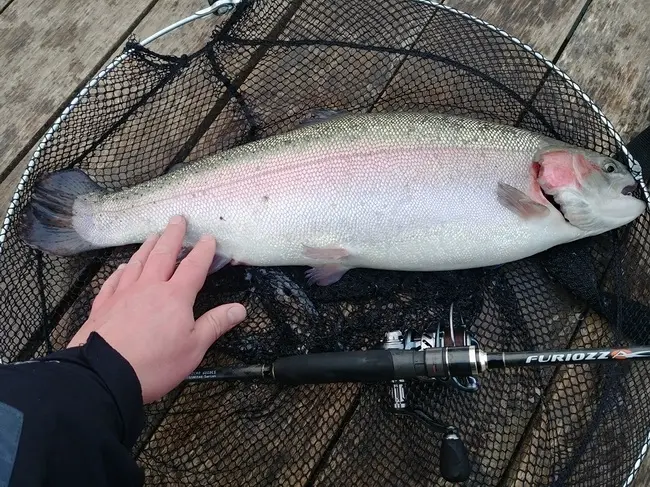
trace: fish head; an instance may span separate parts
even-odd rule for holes
[[[626,166],[614,159],[588,150],[573,148],[560,148],[541,153],[537,159],[538,168],[537,181],[543,194],[563,215],[567,221],[587,234],[593,235],[605,232],[629,223],[641,215],[646,210],[646,203],[632,195],[639,185]]]

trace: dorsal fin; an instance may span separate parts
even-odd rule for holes
[[[305,118],[300,121],[298,125],[301,127],[306,126],[313,125],[330,121],[334,119],[343,117],[349,114],[349,112],[345,110],[341,109],[336,109],[318,108],[310,111]]]

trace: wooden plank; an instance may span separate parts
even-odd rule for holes
[[[432,27],[417,41],[416,48],[451,60],[457,65],[414,56],[407,59],[394,79],[375,106],[376,110],[392,110],[396,106],[405,109],[426,109],[441,112],[448,112],[514,123],[518,121],[524,104],[533,98],[548,69],[543,63],[527,61],[525,77],[513,69],[517,56],[530,57],[522,50],[511,49],[512,61],[507,61],[501,49],[487,47],[509,42],[497,34],[491,34],[481,25],[442,12],[432,20]],[[485,0],[448,0],[445,5],[457,8],[486,21],[533,46],[550,58],[559,49],[585,0],[572,0],[562,3],[562,8],[557,8],[557,0],[534,2],[528,0],[508,3]],[[494,84],[494,78],[521,97],[506,97],[503,88]],[[461,103],[465,98],[476,99],[474,104]],[[496,96],[500,99],[498,105],[492,102]],[[471,71],[480,70],[482,77]],[[460,98],[462,109],[458,108]],[[477,57],[477,51],[483,54]]]
[[[2,212],[3,218],[13,197],[19,182],[25,170],[27,164],[33,152],[31,149],[29,153],[22,162],[15,167],[4,179],[0,180],[0,211]]]
[[[273,46],[259,65],[247,78],[240,89],[258,117],[264,121],[260,134],[262,136],[292,127],[312,109],[323,107],[363,108],[372,104],[384,88],[403,59],[402,55],[363,50],[340,46],[329,46],[324,50],[317,41],[335,39],[342,42],[366,44],[369,36],[376,39],[373,43],[399,48],[407,48],[415,42],[433,13],[429,11],[423,16],[422,11],[387,9],[390,15],[400,15],[400,29],[395,32],[389,29],[377,29],[385,20],[382,16],[387,3],[378,8],[371,3],[361,4],[338,0],[330,2],[305,1],[279,39],[287,42],[306,39],[306,45]],[[287,83],[287,79],[297,83],[293,86]]]
[[[557,467],[558,455],[566,456],[570,454],[579,438],[585,433],[599,393],[598,386],[598,379],[595,368],[591,366],[567,366],[557,368],[556,373],[549,385],[540,407],[532,419],[530,432],[523,440],[522,446],[516,454],[511,468],[507,473],[505,485],[516,487],[532,485],[541,478],[551,478]],[[611,334],[608,330],[609,325],[596,313],[588,312],[582,320],[574,340],[559,348],[574,348],[597,347],[602,344],[602,339],[612,339]],[[563,405],[567,410],[559,416],[557,405]],[[571,325],[567,323],[567,329],[574,329]]]
[[[458,112],[458,93],[470,93],[477,100],[474,107],[466,106],[462,112],[478,116],[486,116],[516,122],[522,107],[518,101],[489,106],[490,93],[495,90],[493,85],[467,72],[425,59],[414,57],[407,59],[375,105],[376,110],[394,109],[399,106]],[[502,409],[515,405],[518,413],[509,424],[494,426],[490,433],[479,438],[471,431],[463,432],[464,440],[469,449],[477,451],[476,460],[486,482],[495,475],[507,475],[504,467],[512,455],[516,455],[518,444],[536,410],[542,391],[551,379],[550,373],[538,378],[527,375],[527,371],[503,371],[480,379],[487,391],[492,380],[501,392],[504,375],[511,384],[524,384],[537,383],[538,387],[531,393],[530,388],[514,386],[503,394],[503,404],[494,403],[492,408],[485,405],[478,409],[480,417],[474,418],[481,424],[491,424],[491,417],[501,417]],[[507,5],[501,2],[450,0],[445,3],[485,20],[515,36],[551,58],[561,45],[584,4],[584,0],[564,2],[561,9],[554,0],[535,2],[525,1]],[[458,35],[450,39],[445,33],[454,29],[435,16],[430,27],[414,46],[424,51],[432,51],[489,73],[495,78],[506,83],[511,83],[514,90],[525,98],[532,98],[547,69],[541,63],[534,72],[532,66],[525,77],[509,74],[510,66],[500,58],[491,59],[488,51],[478,66],[475,52],[484,48],[481,27],[473,27],[463,20],[458,22]],[[531,307],[525,297],[518,300],[519,307],[537,327],[547,327],[554,330],[552,320],[557,318],[553,313],[545,314]],[[480,338],[487,350],[504,349],[500,339],[509,334],[506,330],[493,344],[484,335]],[[533,285],[542,296],[548,284],[541,280]],[[567,345],[570,336],[557,336],[558,347]],[[536,275],[532,268],[523,279],[529,280],[531,275]],[[560,316],[568,322],[575,319],[570,316]],[[553,295],[551,289],[546,290],[549,295]],[[561,303],[557,303],[557,308],[562,309]],[[486,455],[479,452],[495,452]],[[521,399],[524,394],[532,396]],[[467,46],[474,42],[474,48]]]
[[[509,285],[513,290],[509,299],[500,298],[508,302],[500,304],[508,308],[502,310],[503,330],[496,325],[492,331],[496,339],[479,332],[478,337],[485,350],[503,350],[518,351],[539,348],[565,348],[570,340],[572,331],[578,324],[579,305],[568,306],[563,296],[558,295],[553,284],[546,279],[544,271],[537,265],[532,263],[521,265],[516,263],[506,270],[507,282],[497,284],[500,290]],[[506,479],[513,467],[509,465],[512,456],[517,455],[530,423],[536,412],[544,390],[552,378],[552,371],[548,369],[537,370],[516,368],[492,372],[481,378],[485,391],[491,391],[490,385],[484,381],[492,374],[496,389],[503,397],[501,403],[494,403],[481,412],[483,424],[491,424],[490,417],[502,417],[503,411],[510,410],[509,416],[510,422],[505,425],[497,423],[477,442],[473,443],[481,467],[492,475],[497,474]],[[509,309],[521,318],[527,329],[529,343],[512,343],[509,337],[512,333],[512,324]],[[530,286],[530,291],[526,293],[521,289],[522,282]],[[521,339],[525,334],[520,330],[514,334]],[[540,307],[537,301],[545,299],[544,306]],[[485,323],[477,323],[476,328],[480,330]],[[558,323],[567,324],[558,331]],[[504,381],[509,385],[504,388]]]
[[[646,61],[650,46],[650,38],[645,27],[650,19],[650,13],[642,0],[620,4],[605,0],[594,0],[587,11],[557,63],[598,104],[626,141],[648,125],[650,110],[650,69]],[[543,408],[537,416],[518,458],[519,465],[513,466],[513,485],[528,485],[522,470],[532,463],[541,474],[550,473],[555,461],[554,455],[562,445],[584,432],[586,416],[575,411],[589,411],[598,397],[598,391],[591,386],[596,379],[593,369],[586,367],[566,367],[553,381],[543,402],[550,404],[562,399],[573,403],[566,415],[567,424]],[[569,347],[597,347],[612,338],[609,325],[601,316],[590,314],[578,331],[578,337]],[[648,393],[634,385],[635,377],[631,373],[624,386],[628,391],[629,414],[634,414],[634,404],[644,405],[648,400]],[[645,485],[650,482],[650,460],[645,460],[635,485]],[[647,248],[630,249],[639,254],[637,261],[649,252]],[[648,299],[640,289],[634,298],[644,303]],[[641,446],[636,444],[631,447],[636,454]],[[635,368],[643,367],[635,364]]]
[[[187,125],[198,124],[203,115],[200,111],[207,112],[216,99],[225,97],[225,89],[215,83],[215,87],[206,89],[209,94],[201,104],[192,98],[192,90],[184,89],[193,79],[182,73],[176,80],[174,92],[161,99],[151,99],[147,110],[138,120],[140,124],[150,122],[158,127],[166,124],[166,134],[157,145],[158,151],[154,154],[136,154],[139,164],[138,168],[146,165],[148,157],[156,157],[158,167],[174,155],[187,137]],[[189,53],[203,46],[218,22],[224,22],[223,18],[214,17],[214,20],[195,23],[200,27],[185,33],[183,37],[175,43],[173,39],[161,40],[155,44],[156,50],[165,54],[184,54]],[[195,5],[190,5],[191,0],[184,0],[181,4],[175,3],[174,8],[168,9],[164,3],[152,11],[146,25],[138,27],[141,38],[168,25],[191,12]],[[108,139],[98,152],[90,155],[94,162],[105,168],[125,161],[115,160],[114,153],[123,153],[123,143],[118,140]],[[73,265],[68,279],[61,277],[68,271],[58,268],[60,283],[57,287],[56,296],[50,297],[51,306],[56,306],[58,296],[59,300],[74,280],[75,271],[80,271]],[[60,346],[69,338],[70,326],[75,323],[64,315],[53,333],[52,339]],[[14,191],[18,180],[24,171],[24,165],[12,171],[12,179],[3,181],[2,185],[6,204]],[[282,20],[289,9],[278,8],[274,15],[266,16],[266,25],[257,31],[262,35],[271,31],[277,21]],[[137,122],[134,129],[131,118],[122,125],[122,130],[137,132]],[[236,68],[244,66],[249,59],[236,59],[230,64]],[[196,75],[197,69],[194,69],[194,81],[199,77],[205,87],[211,83],[201,75]],[[38,316],[23,321],[31,323],[37,328],[39,324]],[[184,111],[183,122],[178,122],[178,111],[181,107]],[[133,145],[137,147],[139,137],[137,133],[132,137]],[[173,98],[174,110],[164,110],[170,106],[169,98]],[[28,334],[28,330],[21,329],[21,333]],[[121,47],[111,58],[121,52]],[[81,105],[75,113],[84,109]],[[11,291],[6,291],[7,295],[12,296]],[[16,301],[18,297],[7,298]],[[25,295],[25,299],[35,299]],[[105,122],[97,119],[98,124]],[[197,116],[199,121],[193,121]],[[101,275],[94,278],[101,279]],[[92,284],[99,284],[96,280]],[[35,272],[32,265],[31,271]]]
[[[0,128],[0,173],[10,166],[24,149],[31,145],[30,141],[63,106],[73,90],[92,72],[99,67],[135,22],[155,4],[156,0],[117,0],[110,2],[53,3],[47,0],[36,0],[29,2],[17,1],[10,4],[0,17],[0,62],[5,73],[1,89],[3,102],[0,106],[0,117],[4,122]]]
[[[158,53],[168,55],[190,54],[203,46],[214,29],[220,27],[230,16],[224,15],[200,19],[177,30],[155,41],[146,48]],[[160,0],[132,32],[141,40],[196,10],[196,0]],[[5,212],[29,159],[36,148],[36,143],[28,152],[19,165],[0,181],[0,210]],[[269,33],[275,24],[285,13],[290,12],[295,1],[283,0],[283,4],[265,5],[260,6],[266,21],[264,25],[259,27],[256,34],[263,36]],[[211,137],[204,137],[199,145],[207,151],[198,150],[193,153],[192,160],[201,155],[213,153],[219,145],[212,137],[223,138],[223,131],[229,131],[217,122],[210,130]],[[236,53],[228,56],[223,60],[231,73],[237,74],[250,60],[250,56],[246,56],[247,51],[241,50]],[[183,136],[170,125],[169,135],[164,142],[170,151],[177,150],[182,143],[178,138]],[[101,67],[104,67],[123,51],[124,43],[115,49]],[[209,99],[202,105],[196,105],[196,109],[206,111],[209,107]],[[103,155],[105,164],[110,165],[111,152]],[[180,106],[185,92],[178,94]],[[167,115],[162,112],[161,117]]]
[[[192,24],[169,35],[171,38],[163,39],[153,44],[158,48],[167,50],[170,55],[175,52],[179,54],[192,51],[203,45],[217,24],[224,21],[224,17],[211,17],[202,22],[196,21],[192,30]],[[184,0],[180,2],[169,0],[161,0],[146,16],[146,21],[135,29],[136,35],[143,38],[176,21],[196,9],[194,0]],[[58,284],[45,289],[48,309],[55,309],[59,301],[63,298],[81,270],[76,259],[60,261],[56,269]],[[21,163],[0,184],[0,192],[3,210],[5,210],[28,161],[37,146],[33,146]],[[25,335],[33,333],[40,325],[38,308],[20,307],[24,313],[31,312],[33,316],[25,316],[16,329],[15,341],[24,340]],[[163,140],[161,147],[167,147],[169,151],[176,151],[174,145],[182,134],[172,130]],[[8,295],[4,298],[17,306],[20,299],[33,300],[34,296],[18,296],[10,290],[1,290]],[[105,48],[113,50],[110,56],[104,56],[103,68],[115,57],[122,52],[123,43],[116,50],[114,45],[107,44]],[[36,279],[34,266],[23,262],[24,272],[28,272],[27,278]],[[67,326],[71,323],[76,324],[63,314],[59,326]],[[55,270],[49,265],[45,270],[46,282],[52,282],[48,277],[48,272]],[[164,110],[158,116],[159,121],[168,114]],[[16,343],[6,345],[7,350],[15,349]],[[68,88],[71,94],[77,87],[72,83]],[[104,164],[111,163],[110,156],[107,156]],[[179,105],[183,100],[181,95],[178,100]],[[180,34],[177,39],[173,39],[175,34]],[[58,47],[49,47],[50,52]],[[52,336],[53,341],[57,341],[57,336]],[[68,42],[63,37],[60,42]],[[14,267],[21,264],[13,262]],[[116,9],[122,7],[117,3]],[[55,328],[54,335],[59,332]],[[28,329],[27,323],[33,328]],[[40,85],[34,89],[41,89]],[[46,256],[46,261],[51,259]],[[64,278],[64,274],[70,277]],[[8,354],[6,358],[12,358]],[[59,342],[59,346],[64,344]]]
[[[632,138],[650,123],[650,65],[647,60],[650,49],[650,34],[647,27],[650,22],[650,9],[646,0],[631,0],[624,2],[617,2],[613,0],[593,0],[584,17],[558,61],[558,65],[581,86],[600,107],[626,141]]]
[[[557,473],[558,465],[570,465],[578,462],[570,458],[587,439],[593,442],[579,454],[581,464],[566,473],[568,485],[580,484],[587,478],[604,478],[612,474],[626,479],[646,437],[646,424],[627,429],[622,445],[621,437],[614,432],[625,428],[619,421],[642,417],[647,421],[647,405],[650,399],[645,380],[650,370],[650,363],[637,361],[629,366],[625,363],[600,366],[563,366],[559,367],[530,423],[529,430],[510,469],[506,485],[519,486],[530,485],[530,473],[534,472],[535,478],[548,478]],[[625,299],[641,307],[650,307],[650,296],[642,284],[650,279],[648,268],[638,263],[647,262],[648,246],[642,233],[643,223],[637,220],[630,235],[618,250],[620,275],[615,264],[606,266],[610,269],[604,288],[605,292],[616,293],[620,285]],[[634,325],[631,321],[641,319],[642,311],[631,312],[629,304],[624,304],[623,323],[613,327],[605,317],[587,309],[579,323],[567,323],[566,330],[576,335],[568,344],[556,347],[548,346],[544,348],[608,348],[613,346],[640,345],[625,330]],[[598,418],[598,409],[604,406],[607,413]],[[628,465],[617,464],[625,455]],[[573,271],[578,272],[583,268],[579,263]],[[597,464],[593,472],[586,470]],[[603,397],[609,402],[602,404]]]
[[[165,35],[149,44],[147,48],[160,54],[178,56],[190,54],[200,49],[210,40],[212,32],[224,24],[231,15],[212,15],[196,20]],[[140,41],[170,25],[190,15],[208,3],[195,0],[159,0],[151,10],[133,30],[132,34]],[[122,53],[124,43],[110,55],[112,59]]]
[[[647,435],[641,428],[622,436],[615,434],[622,428],[617,418],[638,416],[640,411],[647,415],[648,393],[644,383],[650,369],[650,363],[636,362],[630,364],[606,364],[601,370],[595,365],[575,366],[571,365],[559,367],[553,380],[549,385],[540,407],[531,423],[531,429],[517,455],[504,485],[520,487],[533,484],[535,479],[550,478],[557,474],[558,465],[564,465],[578,450],[582,443],[594,433],[593,421],[598,421],[598,438],[593,438],[591,446],[579,454],[581,465],[571,472],[567,472],[565,481],[570,485],[578,484],[588,478],[604,478],[614,473],[624,480],[631,471],[633,462],[640,451]],[[566,348],[602,348],[617,343],[610,324],[601,316],[589,310],[577,330],[576,337]],[[649,461],[645,460],[635,485],[647,485]],[[616,408],[615,412],[599,418],[597,411],[605,394],[608,408]],[[632,462],[627,465],[617,465],[616,461],[622,457],[623,451]],[[585,472],[589,465],[598,465],[594,472]],[[613,404],[615,393],[622,399]],[[613,464],[617,469],[616,473],[611,471]],[[615,459],[613,463],[608,462],[609,457]],[[616,376],[625,373],[625,378]]]
[[[159,485],[204,485],[217,486],[240,485],[264,487],[270,485],[298,487],[303,486],[311,471],[318,463],[345,416],[347,406],[359,388],[359,384],[334,384],[286,388],[270,385],[234,384],[216,383],[193,385],[185,389],[150,440],[138,462],[144,467],[148,483]],[[246,393],[251,387],[255,389],[255,394]]]
[[[650,457],[646,456],[642,463],[635,480],[634,487],[638,486],[640,487],[650,485]]]
[[[206,19],[197,21],[169,34],[153,43],[150,47],[161,50],[165,54],[180,54],[189,53],[204,45],[214,28],[225,20],[226,16],[211,16]],[[138,38],[144,38],[193,12],[197,7],[195,0],[174,1],[170,0],[160,0],[133,31]],[[50,310],[57,306],[57,301],[63,297],[79,272],[77,263],[64,261],[57,267],[59,286],[50,286],[47,291]],[[36,147],[33,146],[22,161],[0,184],[0,203],[4,211],[7,207],[27,163]],[[58,336],[61,327],[66,328],[65,337],[70,338],[68,329],[72,324],[76,325],[76,321],[70,319],[67,315],[63,315],[50,338],[60,347],[64,344]],[[113,50],[108,57],[104,55],[103,68],[122,52],[124,45],[123,41],[118,47],[107,43],[106,48]],[[163,141],[171,152],[175,150],[174,145],[182,134],[172,131]],[[21,323],[30,323],[35,330],[40,324],[38,317],[38,310],[34,309],[35,316],[25,317]],[[7,301],[16,302],[20,299],[10,292]],[[25,325],[20,325],[20,333],[25,334],[30,332]],[[72,82],[68,88],[69,94],[78,87]],[[110,154],[103,163],[110,164]],[[18,333],[14,339],[24,339]],[[31,265],[28,272],[36,272]],[[167,114],[163,113],[157,117],[161,119]],[[64,274],[69,274],[69,278],[62,278]],[[35,299],[25,295],[24,299]],[[30,310],[29,306],[21,308],[25,310]],[[180,96],[177,103],[183,103]],[[77,314],[84,311],[77,309]],[[87,74],[94,75],[94,71]],[[115,8],[120,8],[119,3]]]
[[[209,40],[211,33],[228,19],[229,15],[216,16],[212,15],[206,18],[200,19],[166,35],[150,44],[148,48],[156,52],[167,55],[178,55],[189,54],[201,48]],[[141,40],[185,17],[197,10],[197,0],[158,0],[151,9],[130,33]],[[56,96],[65,101],[77,88],[78,81],[94,75],[109,64],[113,59],[121,54],[126,42],[124,41],[115,46],[113,42],[107,43],[108,39],[104,39],[105,47],[111,50],[101,54],[105,59],[98,65],[85,64],[88,72],[79,72],[77,77],[69,80],[68,87],[62,82]],[[38,145],[40,140],[31,146],[20,162],[0,182],[0,210],[4,214],[27,164]],[[26,103],[38,103],[38,94],[44,87],[38,85],[38,79],[25,88],[32,94],[24,95]],[[40,120],[28,123],[24,130],[25,141],[31,139],[41,128]],[[61,108],[57,106],[56,112],[42,114],[45,120],[58,116]],[[85,54],[85,49],[73,49],[72,53]],[[45,51],[48,56],[54,56],[52,47]],[[62,40],[73,44],[77,41],[72,38]],[[39,79],[41,84],[50,78],[44,77]],[[117,3],[114,10],[118,10],[122,7]],[[0,174],[3,168],[0,160]],[[0,35],[0,47],[3,40]],[[48,64],[45,68],[50,69]]]
[[[0,0],[0,13],[13,1],[11,0]]]
[[[463,11],[489,23],[515,37],[550,59],[554,56],[569,33],[574,21],[587,0],[546,0],[542,1],[528,0],[500,1],[482,0],[447,0],[444,4]]]

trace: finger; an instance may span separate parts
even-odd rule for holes
[[[219,306],[209,311],[202,315],[196,322],[195,331],[203,349],[206,350],[220,337],[235,326],[243,321],[246,316],[246,308],[240,304],[236,303]]]
[[[119,265],[117,269],[112,273],[102,286],[99,292],[95,298],[92,305],[92,309],[95,309],[99,307],[108,299],[114,294],[117,288],[120,281],[120,278],[127,264],[124,263]]]
[[[159,238],[159,235],[151,235],[133,255],[124,269],[120,281],[116,290],[121,290],[129,286],[138,280],[149,257]]]
[[[169,223],[151,252],[142,272],[142,278],[149,280],[168,280],[172,275],[176,266],[177,258],[181,250],[186,230],[186,224],[185,220],[182,216],[176,215],[170,219]]]
[[[189,253],[180,263],[173,276],[170,281],[174,283],[181,289],[195,297],[205,282],[216,251],[216,242],[214,238],[210,236],[206,236],[201,238],[195,246]]]

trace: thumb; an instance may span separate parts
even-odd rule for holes
[[[197,319],[196,323],[195,330],[206,350],[220,337],[232,328],[244,320],[247,313],[243,305],[235,303],[223,305],[210,310]]]

